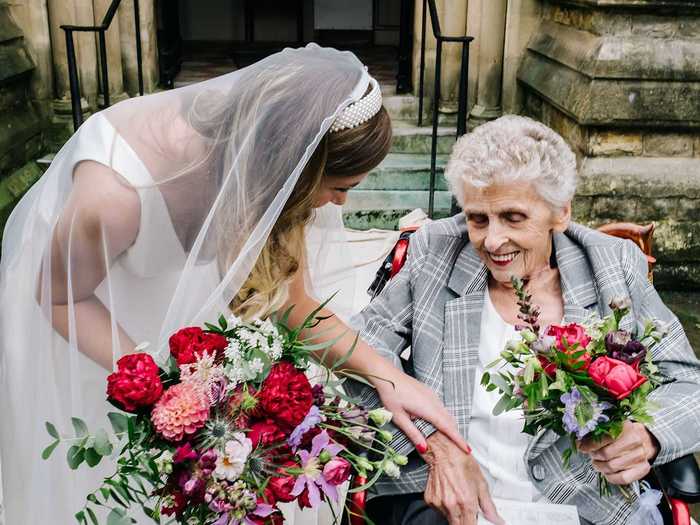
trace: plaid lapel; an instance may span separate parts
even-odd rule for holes
[[[471,244],[467,244],[457,257],[447,286],[459,297],[445,302],[445,312],[443,366],[443,388],[446,405],[454,416],[463,435],[468,435],[468,424],[471,414],[473,391],[475,384],[475,370],[478,354],[481,319],[485,291],[487,286],[487,270]]]

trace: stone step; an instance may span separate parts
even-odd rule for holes
[[[393,141],[391,151],[395,153],[430,153],[432,137],[432,126],[424,126],[418,127],[415,123],[408,121],[396,120],[392,122],[393,136]],[[449,154],[456,139],[456,131],[454,127],[448,126],[438,126],[437,154]]]
[[[425,154],[390,153],[378,167],[371,171],[368,176],[351,194],[359,190],[428,190],[430,177],[430,156]],[[447,155],[438,155],[436,165],[436,190],[448,190],[443,174],[447,159]]]

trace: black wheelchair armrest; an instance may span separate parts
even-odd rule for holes
[[[695,503],[700,502],[700,469],[694,455],[690,454],[664,464],[653,468],[662,490],[668,497],[681,500],[690,503]]]

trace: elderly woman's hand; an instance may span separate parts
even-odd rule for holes
[[[599,441],[591,439],[585,439],[579,442],[578,447],[579,451],[590,455],[594,468],[603,474],[610,483],[618,485],[625,485],[643,479],[650,471],[652,462],[659,452],[659,445],[654,437],[643,424],[630,421],[625,421],[622,434],[615,441],[607,437]]]
[[[466,454],[461,450],[448,438],[438,431],[428,439],[430,450],[423,457],[430,466],[430,473],[424,496],[425,502],[443,514],[451,525],[473,525],[477,523],[477,516],[480,511],[491,523],[504,524],[497,512],[479,465],[471,454]]]
[[[392,423],[402,431],[414,445],[418,453],[426,453],[427,445],[425,437],[415,425],[412,419],[419,418],[425,420],[455,443],[457,447],[467,454],[472,451],[460,434],[455,420],[438,397],[429,387],[412,377],[396,369],[385,371],[382,375],[382,380],[374,381],[375,387],[381,399],[383,406],[393,414]]]

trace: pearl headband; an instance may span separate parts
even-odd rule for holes
[[[369,81],[371,89],[366,95],[356,102],[351,104],[343,110],[341,114],[335,120],[330,129],[331,134],[345,129],[350,129],[368,121],[378,113],[382,105],[382,97],[378,82],[373,78],[370,77]]]

